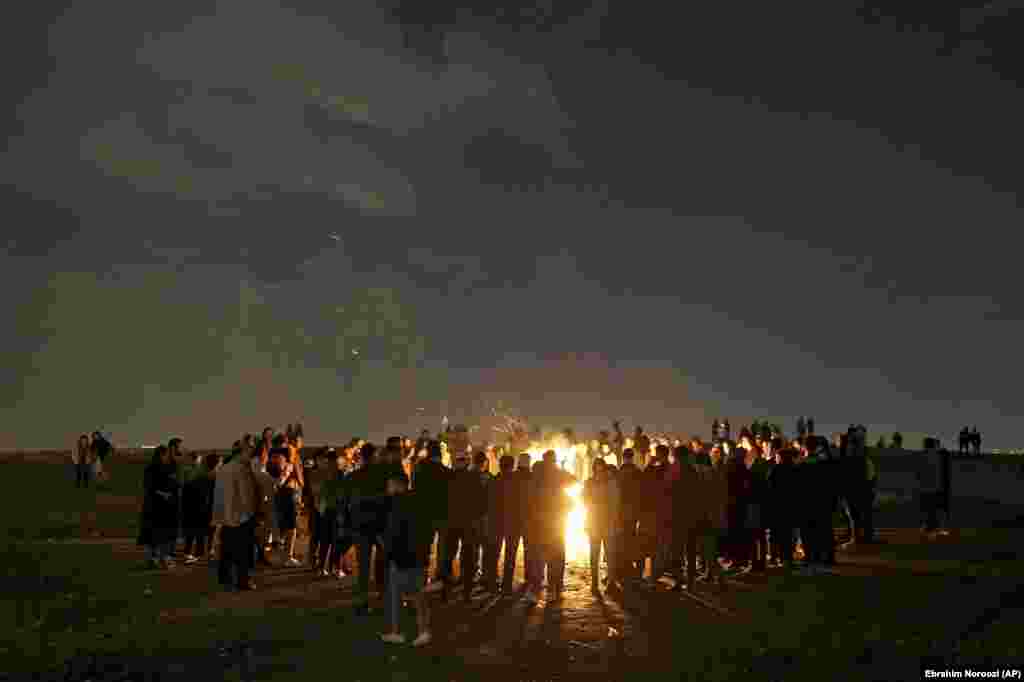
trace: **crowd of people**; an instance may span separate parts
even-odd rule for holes
[[[537,604],[546,576],[548,599],[560,599],[564,587],[567,517],[578,496],[585,504],[592,592],[653,587],[665,574],[674,579],[674,590],[693,590],[698,581],[721,584],[728,575],[777,567],[804,575],[829,574],[837,556],[832,514],[843,510],[850,525],[850,542],[872,542],[876,470],[867,452],[864,426],[853,426],[832,443],[808,430],[790,441],[767,424],[744,429],[731,441],[727,424],[707,442],[646,435],[640,427],[627,439],[617,423],[590,443],[567,441],[572,432],[559,433],[561,448],[513,439],[505,445],[471,449],[457,431],[425,432],[416,440],[395,436],[381,448],[358,438],[339,448],[322,447],[304,461],[302,426],[240,438],[228,457],[196,457],[191,466],[180,466],[181,438],[157,448],[145,473],[145,497],[139,544],[145,545],[149,567],[172,567],[179,527],[185,540],[184,562],[197,563],[219,543],[218,578],[226,590],[255,590],[254,570],[275,565],[270,559],[275,548],[282,553],[281,565],[308,567],[319,575],[354,582],[357,612],[369,610],[371,577],[387,602],[393,629],[383,635],[386,641],[405,641],[397,629],[399,608],[405,595],[416,605],[420,645],[430,640],[429,595],[458,593],[468,601],[475,590],[522,597],[528,604]],[[308,520],[309,546],[303,561],[295,554],[299,514]],[[513,579],[520,544],[525,562],[525,584],[515,587]],[[928,511],[928,531],[937,530]]]

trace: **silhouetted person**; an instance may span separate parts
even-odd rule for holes
[[[976,426],[972,427],[971,436],[972,443],[975,455],[980,457],[981,453],[982,441],[982,437]]]
[[[386,491],[386,482],[393,469],[387,462],[377,462],[376,448],[367,442],[360,450],[360,458],[363,464],[351,477],[350,509],[353,539],[357,549],[358,578],[355,605],[357,615],[366,615],[369,611],[369,582],[372,569],[379,589],[383,592],[387,568],[382,547],[378,539],[382,532],[386,517],[384,506]]]
[[[795,461],[799,454],[791,448],[783,448],[778,453],[778,463],[773,467],[769,477],[767,494],[770,507],[771,531],[774,546],[778,546],[778,554],[773,549],[773,559],[780,560],[786,570],[792,570],[794,554],[794,531],[799,525],[800,520],[799,511],[801,492]]]
[[[607,582],[612,583],[616,567],[614,537],[618,519],[620,502],[617,481],[608,475],[607,466],[603,459],[595,459],[591,478],[584,483],[583,500],[586,506],[586,529],[588,534],[590,547],[591,590],[594,595],[599,594],[600,574],[600,561],[602,549],[610,572]]]
[[[430,544],[437,542],[435,554],[435,572],[434,579],[426,588],[429,593],[443,588],[443,565],[447,550],[445,545],[449,526],[448,518],[449,506],[449,489],[453,473],[442,464],[443,452],[439,442],[432,441],[427,444],[427,457],[416,465],[414,477],[414,489],[419,497],[422,511],[430,523]]]
[[[969,454],[971,443],[971,435],[967,426],[964,426],[959,434],[959,454]]]
[[[549,595],[557,601],[562,596],[565,561],[565,524],[566,516],[571,507],[571,501],[566,491],[567,483],[573,479],[557,467],[556,454],[552,449],[544,453],[543,460],[534,466],[528,521],[532,555],[536,565],[531,572],[532,583],[525,597],[529,604],[536,604],[546,567],[548,579]]]
[[[618,574],[623,578],[637,576],[637,570],[641,567],[637,559],[638,547],[638,519],[642,493],[640,471],[634,463],[634,451],[628,447],[622,454],[622,462],[617,475],[619,485],[621,504],[621,541],[618,553],[622,567]]]
[[[143,507],[137,544],[145,547],[147,564],[151,568],[174,566],[171,554],[178,530],[178,503],[179,491],[176,469],[168,448],[162,445],[156,448],[144,473],[144,482]]]
[[[89,483],[91,462],[93,454],[89,435],[84,434],[80,436],[72,453],[72,461],[76,482],[76,487],[83,488],[87,488]]]
[[[487,539],[485,543],[484,570],[484,581],[491,592],[497,592],[498,579],[497,575],[499,556],[504,545],[504,568],[501,587],[503,593],[508,594],[512,591],[515,562],[519,544],[522,523],[521,518],[522,510],[520,506],[522,479],[515,474],[515,459],[510,455],[505,455],[500,458],[499,464],[500,474],[489,484],[487,519],[488,517]]]
[[[803,416],[799,416],[797,422],[797,434],[800,439],[804,438],[807,434],[807,427],[806,422]]]

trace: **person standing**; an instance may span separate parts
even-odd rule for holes
[[[389,576],[387,583],[387,597],[390,625],[389,631],[380,637],[384,642],[400,644],[406,641],[400,630],[401,603],[403,595],[411,595],[416,612],[418,633],[413,642],[414,647],[428,644],[432,640],[430,620],[429,605],[423,590],[425,573],[429,556],[429,543],[427,537],[432,529],[429,518],[425,518],[416,493],[408,491],[408,478],[403,474],[393,471],[386,481],[387,505],[387,522],[380,537],[386,553]]]
[[[325,447],[318,451],[315,460],[315,466],[305,477],[306,486],[304,492],[306,499],[305,506],[308,512],[310,532],[309,546],[307,552],[308,566],[314,573],[322,570],[319,560],[321,544],[328,544],[325,525],[320,506],[318,503],[322,487],[328,478],[335,478],[337,469],[335,464],[331,460],[334,453],[333,449]]]
[[[659,554],[662,550],[667,534],[671,534],[671,500],[665,468],[668,451],[667,446],[658,445],[652,462],[640,473],[641,487],[638,526],[638,537],[640,564],[638,577],[642,578],[648,557],[650,558],[652,572],[647,583],[648,587],[653,586],[660,577],[654,573],[658,568]]]
[[[95,431],[92,442],[93,456],[93,476],[98,485],[107,481],[109,475],[107,469],[107,459],[112,451],[112,447],[110,443],[100,431]]]
[[[252,565],[254,536],[257,507],[258,488],[248,460],[239,446],[233,449],[231,460],[220,467],[216,474],[213,507],[213,522],[221,526],[221,554],[218,566],[218,580],[225,590],[253,590],[257,587],[248,574]]]
[[[616,474],[620,493],[620,529],[619,536],[621,540],[617,548],[618,559],[621,565],[616,575],[623,579],[637,577],[637,571],[640,567],[636,556],[639,551],[638,542],[638,519],[642,493],[642,484],[641,473],[634,463],[634,451],[628,447],[622,454],[623,463]]]
[[[522,452],[518,457],[516,473],[517,487],[516,486],[519,526],[519,535],[522,539],[524,563],[524,582],[522,587],[524,591],[529,589],[534,564],[531,560],[528,516],[530,507],[529,507],[532,491],[532,473],[531,469],[532,457],[529,452]]]
[[[421,508],[430,522],[430,544],[434,545],[436,537],[436,549],[434,553],[435,573],[433,580],[425,589],[429,592],[439,591],[444,587],[443,574],[443,565],[447,550],[445,544],[449,527],[448,514],[449,489],[453,472],[442,464],[443,454],[441,444],[436,441],[431,441],[426,444],[427,458],[416,465],[413,485],[420,502]]]
[[[600,563],[602,548],[609,573],[606,579],[606,584],[614,584],[616,561],[613,538],[619,518],[619,498],[617,482],[609,476],[606,463],[601,459],[595,459],[593,465],[593,476],[584,483],[583,498],[586,508],[586,529],[589,537],[590,553],[591,591],[593,595],[600,595]]]
[[[354,472],[351,479],[350,509],[353,538],[356,549],[358,577],[355,608],[358,615],[367,615],[369,611],[369,583],[372,571],[379,590],[384,591],[387,567],[379,537],[383,531],[386,514],[384,507],[387,477],[395,470],[385,461],[376,461],[376,449],[371,443],[365,443],[360,450],[361,468]]]
[[[672,589],[677,592],[684,588],[680,572],[685,562],[686,589],[693,594],[697,573],[697,555],[700,536],[699,529],[700,510],[698,506],[701,494],[700,485],[695,468],[691,461],[691,454],[685,446],[678,446],[674,452],[674,460],[669,471],[669,476],[673,509],[672,536],[672,549],[669,556],[676,570],[676,583]]]
[[[188,477],[182,489],[182,524],[184,531],[184,563],[188,565],[195,564],[205,555],[207,540],[212,519],[213,496],[215,483],[214,470],[217,459],[216,455],[208,455],[203,461],[191,468],[187,475]]]
[[[76,488],[88,488],[89,478],[89,471],[91,455],[91,445],[89,436],[83,433],[78,440],[71,454],[72,462],[76,484]]]
[[[144,472],[143,491],[143,507],[137,544],[146,548],[147,567],[152,568],[170,568],[174,566],[171,556],[173,544],[178,532],[178,486],[175,466],[168,449],[161,445],[156,448],[149,463]]]
[[[940,519],[945,495],[944,486],[944,468],[943,455],[935,438],[925,438],[925,450],[918,457],[917,476],[919,505],[922,517],[922,534],[929,538],[933,538],[938,535],[948,534],[943,523]]]
[[[528,604],[535,605],[537,601],[546,567],[548,577],[549,593],[554,600],[559,600],[562,595],[565,558],[565,519],[572,503],[565,489],[566,480],[557,468],[555,451],[549,450],[543,454],[543,461],[535,464],[533,468],[533,484],[530,497],[528,522],[532,557],[535,565],[531,570],[532,582],[527,591],[525,598]]]
[[[503,455],[499,462],[500,474],[491,482],[488,494],[488,537],[485,544],[484,571],[484,582],[492,592],[498,592],[498,582],[497,574],[499,557],[504,546],[504,568],[501,587],[503,593],[508,594],[512,591],[515,562],[519,544],[520,510],[518,503],[520,479],[515,475],[515,459],[510,455]]]
[[[783,448],[776,452],[778,460],[770,473],[767,492],[768,504],[771,509],[770,515],[773,546],[773,561],[780,561],[787,572],[792,571],[794,554],[794,530],[798,524],[797,508],[801,494],[796,476],[795,462],[797,454],[792,448]]]

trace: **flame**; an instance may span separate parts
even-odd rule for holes
[[[564,490],[574,503],[567,516],[565,527],[566,561],[589,561],[589,537],[585,531],[586,509],[582,499],[582,483],[577,483]],[[533,443],[529,451],[531,458],[531,464],[543,460],[543,453],[548,450],[555,450],[557,467],[575,476],[577,456],[582,459],[585,455],[586,447],[574,446],[563,438],[545,444]]]
[[[565,492],[573,501],[573,507],[567,516],[565,532],[566,554],[567,561],[579,561],[589,559],[589,537],[585,531],[586,510],[582,498],[582,485],[578,483],[567,488]]]

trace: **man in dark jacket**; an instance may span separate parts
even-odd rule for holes
[[[623,462],[617,474],[617,479],[619,483],[621,520],[621,551],[617,551],[622,567],[618,574],[621,578],[636,577],[641,567],[636,557],[638,551],[637,538],[638,517],[642,494],[642,484],[641,473],[634,463],[634,451],[628,447],[622,454]]]
[[[658,571],[658,553],[667,551],[670,542],[671,530],[671,500],[667,478],[667,466],[668,446],[658,445],[648,466],[640,472],[641,492],[639,502],[638,539],[641,577],[648,557],[650,557],[653,571]],[[661,576],[652,573],[649,584],[656,582]]]
[[[451,480],[448,509],[448,529],[445,544],[445,554],[442,574],[446,589],[442,589],[443,598],[447,598],[447,588],[451,581],[454,558],[458,551],[460,558],[460,568],[463,587],[463,601],[470,601],[478,564],[478,556],[483,542],[487,508],[487,489],[489,474],[482,470],[479,464],[471,470],[468,456],[456,456],[456,469]],[[482,464],[486,466],[486,455]]]
[[[430,620],[428,604],[423,588],[424,575],[429,558],[429,536],[431,526],[420,503],[422,499],[414,492],[408,492],[408,478],[392,471],[386,482],[387,500],[386,508],[387,520],[380,538],[385,549],[389,574],[387,590],[390,631],[381,636],[385,642],[399,644],[405,642],[405,637],[400,633],[399,626],[403,593],[410,595],[415,606],[417,619],[418,635],[413,642],[414,646],[421,646],[431,642]]]
[[[446,555],[445,545],[448,526],[448,511],[449,489],[452,478],[452,472],[442,464],[442,449],[439,442],[431,441],[427,447],[427,458],[417,464],[414,476],[414,488],[424,514],[430,525],[430,545],[437,539],[437,548],[435,554],[437,564],[434,579],[425,589],[429,592],[439,591],[443,586],[443,559]]]
[[[565,520],[572,503],[566,491],[567,487],[575,482],[574,478],[557,467],[555,451],[549,450],[544,453],[543,461],[534,465],[527,521],[530,538],[532,559],[536,564],[531,570],[531,582],[526,594],[528,604],[536,604],[545,566],[547,570],[549,586],[555,600],[561,599],[563,587],[565,560]]]
[[[778,461],[772,469],[768,481],[766,499],[770,512],[773,560],[780,561],[787,571],[792,570],[794,550],[794,530],[799,527],[798,505],[802,499],[795,462],[798,453],[790,448],[782,448],[777,453]]]
[[[522,524],[521,519],[522,510],[520,506],[522,478],[515,474],[515,460],[510,454],[500,457],[499,463],[500,473],[490,486],[488,497],[488,537],[485,546],[484,569],[484,581],[490,591],[497,592],[497,563],[503,545],[505,550],[502,583],[502,592],[508,594],[512,591],[514,571]]]
[[[375,457],[376,451],[374,445],[367,443],[360,449],[362,468],[352,474],[351,481],[350,511],[354,542],[357,548],[358,578],[356,597],[356,612],[361,615],[368,614],[369,582],[371,566],[379,589],[383,590],[386,579],[386,566],[379,537],[383,532],[387,514],[384,505],[386,493],[386,482],[390,474],[395,473],[394,468],[383,458],[379,463]],[[375,550],[377,560],[372,561]]]
[[[703,510],[699,508],[701,496],[700,484],[694,464],[691,460],[691,454],[685,446],[678,446],[674,452],[674,462],[670,465],[669,475],[672,506],[672,550],[668,555],[673,560],[677,581],[672,590],[679,591],[683,586],[679,573],[684,563],[686,570],[686,588],[692,593],[696,586],[698,543],[701,537],[700,522]]]
[[[516,533],[522,539],[524,563],[524,583],[521,589],[526,590],[530,584],[532,565],[530,555],[530,542],[528,534],[527,514],[529,509],[529,497],[531,492],[532,478],[531,466],[532,462],[532,457],[529,452],[523,452],[518,455],[517,468],[514,473],[517,483],[516,490],[518,494],[517,503],[520,514],[520,526],[518,531],[509,531]]]

